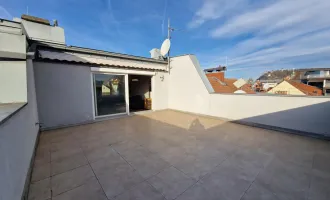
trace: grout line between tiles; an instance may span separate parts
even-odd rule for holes
[[[315,158],[317,151],[316,153],[316,148],[314,151],[312,163],[312,168],[311,166],[309,178],[310,179],[309,182],[308,190],[306,195],[308,196],[306,197],[307,199],[308,200],[310,199],[311,187],[313,176],[313,170],[315,162]]]
[[[194,186],[204,178],[208,176],[209,174],[213,173],[213,170],[220,166],[224,162],[228,159],[229,156],[228,156],[216,166],[209,172],[207,173],[196,181],[195,183],[190,186],[185,190],[181,193],[174,199],[172,200],[176,200],[178,198],[188,190]]]
[[[104,195],[105,195],[106,199],[108,199],[109,200],[109,199],[106,194],[104,189],[95,173],[94,170],[91,165],[86,155],[85,156],[85,152],[83,148],[82,149],[80,142],[79,145],[82,150],[84,156],[87,161],[87,162],[93,173],[96,179],[102,190]]]

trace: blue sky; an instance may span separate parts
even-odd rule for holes
[[[203,67],[214,67],[225,64],[227,57],[228,69],[226,76],[240,78],[258,77],[263,71],[285,68],[330,67],[330,0],[324,0],[188,0],[96,0],[92,1],[82,0],[46,0],[42,1],[32,0],[0,0],[0,18],[11,19],[27,12],[31,15],[37,16],[51,20],[56,18],[65,30],[67,44],[149,57],[149,50],[155,47],[159,48],[166,36],[167,18],[171,17],[171,24],[178,30],[173,32],[171,55],[195,54]]]

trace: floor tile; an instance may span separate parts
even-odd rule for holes
[[[183,172],[190,177],[196,179],[194,180],[198,180],[204,176],[209,173],[218,165],[222,162],[222,159],[212,158],[198,158],[195,156],[187,156],[181,161],[173,165],[178,169]]]
[[[133,141],[129,140],[124,140],[126,141],[120,142],[112,145],[110,146],[118,152],[122,152],[130,149],[136,148],[140,146],[139,144]]]
[[[260,181],[255,181],[251,186],[246,192],[243,196],[241,200],[279,200],[279,198],[273,193],[271,188],[266,184],[258,182]]]
[[[280,199],[292,200],[297,199],[306,199],[310,182],[310,169],[307,169],[302,166],[297,164],[294,162],[290,162],[277,159],[274,159],[265,169],[261,171],[256,179],[256,181],[263,185],[269,185],[269,190],[273,193]]]
[[[106,147],[102,147],[85,152],[85,154],[89,162],[94,162],[100,159],[102,159],[112,155],[117,154],[110,146],[104,146]]]
[[[41,165],[45,164],[50,162],[51,158],[50,149],[48,148],[38,148],[36,152],[34,163],[34,166]]]
[[[329,199],[330,171],[330,142],[246,126],[175,111],[166,110],[146,113],[129,117],[98,122],[91,124],[43,132],[40,136],[34,163],[34,171],[31,179],[30,198],[36,198],[35,193],[42,199],[49,198],[49,187],[53,188],[53,199],[104,199],[97,182],[96,177],[109,198],[134,199],[153,197],[157,199],[158,195],[153,196],[153,192],[169,199],[234,199],[251,200],[257,199],[286,200]],[[49,179],[52,184],[47,183],[49,175],[55,175]],[[145,181],[150,185],[139,185]]]
[[[193,184],[195,183],[195,181],[181,172],[175,168],[174,167],[170,167],[156,175],[147,180],[149,181],[148,182],[159,191],[169,200],[175,199],[176,197],[182,193],[189,187]]]
[[[50,180],[50,178],[48,178],[31,184],[30,187],[29,191],[29,195],[28,199],[31,200],[46,200],[51,198]]]
[[[117,173],[120,171],[125,171],[125,170],[129,171],[133,169],[120,155],[116,153],[117,154],[114,153],[103,159],[101,159],[90,164],[92,165],[93,170],[97,176],[101,176],[101,174],[108,172]]]
[[[99,148],[104,146],[108,146],[107,142],[106,142],[99,137],[95,138],[92,138],[94,139],[84,141],[80,143],[81,148],[86,152],[91,150]]]
[[[142,147],[138,147],[136,148],[130,149],[126,151],[121,152],[120,154],[124,157],[126,161],[130,163],[133,167],[135,169],[139,172],[142,177],[147,178],[148,178],[158,173],[170,165],[168,163],[162,159],[156,154],[150,152],[146,149]]]
[[[46,178],[49,178],[51,174],[50,175],[51,166],[50,168],[50,163],[45,163],[47,164],[39,165],[38,165],[33,168],[31,180],[32,183]]]
[[[330,172],[321,171],[316,169],[315,168],[312,172],[311,184],[309,194],[309,200],[326,200],[330,199]]]
[[[107,199],[101,187],[97,181],[98,180],[93,180],[83,185],[69,191],[61,194],[57,196],[52,198],[52,200],[107,200]]]
[[[54,175],[62,173],[70,170],[87,164],[88,163],[83,153],[79,153],[69,157],[51,162],[51,175]]]
[[[53,143],[51,145],[51,152],[54,152],[59,151],[63,149],[71,149],[79,147],[79,145],[77,141],[75,140],[77,139],[73,139],[71,140],[65,141]]]
[[[111,198],[116,196],[131,188],[144,180],[137,172],[132,169],[128,170],[116,170],[115,172],[109,171],[106,172],[97,176],[98,179],[108,198]]]
[[[216,196],[220,199],[224,199],[239,200],[245,192],[249,187],[252,182],[249,178],[249,176],[246,172],[239,169],[234,166],[228,161],[224,161],[221,165],[216,168],[215,170],[200,181],[204,188],[206,188],[212,196]]]
[[[220,198],[213,197],[206,188],[205,188],[200,184],[198,183],[189,188],[182,194],[178,197],[177,196],[176,200],[217,200]]]
[[[78,146],[73,146],[68,148],[57,150],[59,151],[51,152],[51,160],[52,162],[58,160],[64,159],[72,156],[78,153],[82,153],[83,152],[81,148]]]
[[[313,168],[321,171],[328,171],[329,173],[330,165],[330,151],[328,152],[320,152],[322,153],[318,152],[316,153],[314,159]]]
[[[54,196],[67,191],[84,184],[92,180],[95,180],[95,177],[89,165],[85,165],[87,166],[80,167],[70,171],[60,174],[53,176],[51,180],[51,184],[53,195]]]
[[[186,152],[180,147],[167,147],[167,148],[157,153],[162,159],[166,161],[172,165],[173,165],[180,162],[181,161],[187,156]]]
[[[116,200],[165,200],[165,198],[154,188],[146,182],[142,182],[135,187],[130,190],[127,191],[117,197]]]

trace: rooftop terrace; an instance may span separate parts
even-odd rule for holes
[[[254,200],[259,199],[329,199],[330,192],[330,147],[329,142],[321,140],[241,125],[228,122],[214,118],[203,117],[170,110],[164,110],[90,124],[43,132],[40,137],[34,164],[29,194],[29,199],[47,200],[90,199],[96,200],[117,199],[176,199],[180,200],[207,199]]]

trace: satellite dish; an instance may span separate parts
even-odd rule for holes
[[[165,55],[169,52],[171,43],[169,39],[165,39],[167,40],[163,40],[165,41],[163,42],[161,47],[160,52],[163,57],[165,57]]]

